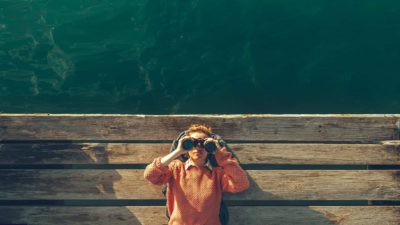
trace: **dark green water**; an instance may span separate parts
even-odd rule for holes
[[[14,113],[33,112],[64,113],[134,113],[157,114],[208,113],[400,113],[400,0],[175,0],[0,0],[0,112]]]

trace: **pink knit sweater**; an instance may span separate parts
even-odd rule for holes
[[[222,198],[222,192],[239,192],[249,188],[249,182],[246,174],[239,164],[225,148],[223,148],[215,153],[215,157],[220,167],[213,167],[211,172],[207,167],[190,166],[185,171],[185,163],[178,160],[174,160],[167,166],[161,166],[161,157],[157,157],[146,168],[144,172],[144,177],[152,183],[158,185],[167,184],[167,193],[168,211],[171,216],[168,225],[220,225],[219,216],[220,203]]]

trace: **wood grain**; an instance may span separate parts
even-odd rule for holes
[[[229,207],[231,225],[242,225],[246,224],[259,225],[294,225],[292,224],[305,225],[315,224],[322,225],[362,225],[371,224],[396,225],[400,224],[400,206],[321,206],[299,207],[281,207],[265,206],[263,207]],[[161,206],[149,206],[145,207],[141,206],[113,207],[27,207],[21,206],[17,207],[5,206],[0,206],[0,223],[4,224],[7,223],[26,223],[32,225],[87,225],[91,224],[104,225],[124,225],[128,224],[133,225],[166,225],[167,221],[164,213],[165,207]]]
[[[293,164],[400,165],[400,114],[292,114],[184,115],[133,115],[111,114],[0,114],[0,165],[51,164],[149,164],[155,157],[167,154],[172,140],[192,123],[207,123],[230,144],[242,164]],[[272,200],[400,200],[400,170],[247,170],[252,187],[241,193],[224,193],[224,199],[243,203],[247,201]],[[75,200],[80,201],[109,199],[132,200],[164,200],[160,186],[156,186],[143,179],[143,169],[0,169],[0,200]],[[232,225],[250,224],[257,225],[327,224],[356,225],[375,224],[400,225],[400,206],[265,206],[229,206]],[[43,225],[54,224],[116,224],[145,224],[152,225],[167,224],[164,214],[165,207],[155,206],[141,206],[113,207],[100,204],[96,207],[70,206],[0,206],[0,224],[23,223]]]
[[[133,143],[21,143],[8,143],[4,144],[0,144],[0,164],[71,164],[75,163],[80,164],[148,164],[155,158],[159,156],[163,156],[167,154],[171,144]],[[373,164],[400,165],[400,144],[326,144],[280,144],[262,143],[260,144],[228,144],[237,156],[242,164],[347,164],[364,165]]]
[[[215,115],[141,115],[97,114],[0,114],[0,140],[172,140],[177,136],[178,132],[186,129],[191,123],[205,123],[214,128],[214,132],[220,135],[227,140],[260,141],[319,141],[323,142],[332,141],[367,142],[374,142],[382,140],[391,140],[398,139],[399,132],[396,124],[400,118],[400,114],[327,114],[323,115],[313,114],[283,114],[279,115],[261,114]]]
[[[229,200],[301,200],[361,200],[365,199],[372,200],[394,200],[400,198],[400,172],[395,170],[247,170],[251,187],[244,192],[232,194],[225,192],[225,198]],[[96,170],[74,169],[52,170],[0,170],[0,179],[3,183],[0,187],[0,199],[4,200],[21,199],[165,199],[161,192],[161,187],[151,184],[143,178],[143,170],[129,170],[125,169],[117,170]]]

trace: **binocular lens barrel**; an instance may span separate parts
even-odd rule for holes
[[[208,153],[214,153],[217,149],[217,147],[215,143],[211,141],[205,143],[204,140],[198,141],[199,140],[188,139],[184,141],[183,140],[182,146],[184,150],[188,151],[194,148],[194,146],[200,143],[205,149]]]
[[[194,146],[194,144],[193,140],[188,139],[184,141],[183,141],[182,145],[183,149],[189,151],[187,150],[191,150]]]
[[[213,142],[209,142],[205,144],[205,148],[208,153],[213,153],[215,152],[217,148],[215,143]]]

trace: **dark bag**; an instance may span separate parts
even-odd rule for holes
[[[221,200],[220,211],[219,215],[221,224],[224,225],[228,225],[229,217],[229,212],[227,206],[224,202],[225,201]],[[218,135],[214,133],[211,133],[210,136],[218,141],[221,146],[221,147],[225,147],[232,155],[237,161],[238,159],[231,149],[229,147],[225,141]],[[185,135],[187,131],[182,131],[178,136],[173,142],[169,151],[170,152],[174,151],[177,148],[179,140]],[[210,154],[207,157],[213,167],[218,167],[218,165],[214,155]],[[188,159],[188,155],[181,155],[178,159],[183,162],[184,162]],[[164,196],[166,196],[167,188],[168,187],[164,184],[162,187],[162,192]],[[165,211],[167,217],[169,222],[170,216],[167,207]]]

